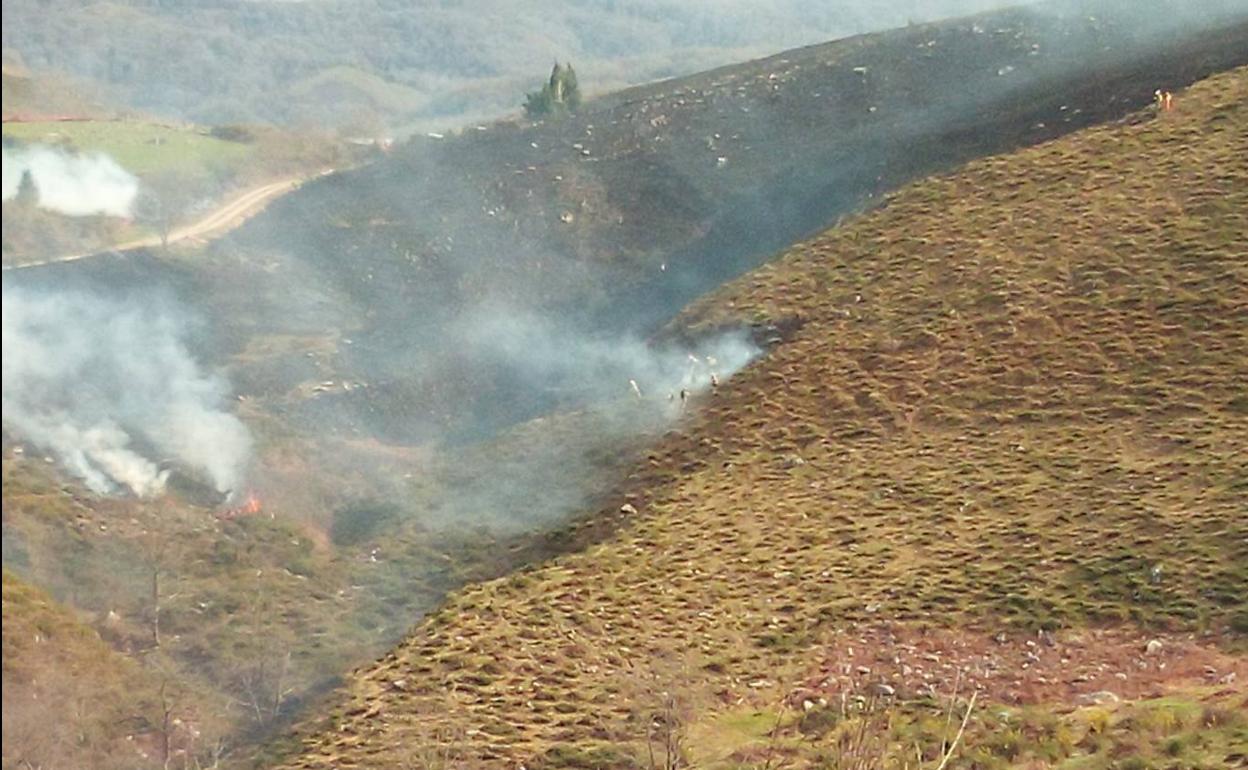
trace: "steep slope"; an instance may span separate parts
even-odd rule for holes
[[[173,560],[171,595],[161,599],[162,650],[233,700],[230,716],[258,731],[301,710],[307,699],[351,662],[373,658],[452,588],[575,544],[588,530],[540,535],[571,512],[596,506],[637,450],[665,426],[663,393],[636,402],[627,385],[638,343],[692,297],[896,182],[971,155],[1041,140],[1142,106],[1158,83],[1183,83],[1248,56],[1248,26],[1157,39],[1131,23],[1133,16],[1039,16],[1013,10],[994,23],[966,20],[837,43],[622,94],[569,121],[532,126],[496,126],[396,150],[392,160],[312,184],[207,251],[130,254],[5,274],[5,284],[55,292],[74,286],[136,302],[157,285],[207,320],[192,340],[197,359],[229,367],[241,415],[256,435],[259,456],[251,480],[268,516],[237,517],[190,492],[160,504],[88,495],[29,446],[5,456],[5,560],[24,577],[88,614],[104,634],[112,608],[123,618],[108,639],[142,656],[147,650],[152,555]],[[510,366],[534,350],[561,352],[595,350],[605,369],[590,396],[628,401],[623,421],[577,410],[585,400],[558,388],[589,365],[543,371]],[[555,308],[515,358],[498,360],[452,322],[466,309],[489,314],[498,299],[517,301],[497,314],[506,321]],[[931,98],[954,85],[985,98],[971,106]],[[743,137],[721,167],[705,139]],[[1071,67],[1070,50],[1107,47],[1107,57]],[[1088,0],[1070,7],[1124,9],[1119,0]],[[873,87],[864,91],[856,67],[865,63]],[[622,231],[610,215],[619,206],[626,212]],[[649,426],[621,434],[618,421]],[[584,330],[608,333],[584,345]],[[881,96],[876,112],[862,98]],[[517,530],[540,534],[509,540]],[[746,322],[773,323],[761,313]]]
[[[188,762],[212,763],[215,754],[256,739],[297,712],[306,700],[327,689],[342,672],[387,650],[418,616],[456,586],[505,573],[517,563],[540,558],[542,544],[471,532],[430,531],[408,508],[389,510],[352,484],[349,470],[316,473],[323,487],[280,494],[283,483],[308,485],[309,470],[285,467],[270,480],[287,506],[276,519],[265,510],[241,514],[212,504],[216,497],[185,478],[174,479],[171,495],[155,500],[97,496],[87,491],[40,456],[6,439],[3,466],[4,613],[6,718],[15,718],[14,751],[23,748],[34,765],[64,760],[55,749],[64,736],[40,737],[39,721],[81,699],[92,709],[64,729],[78,731],[77,756],[118,754],[126,768],[160,766],[152,741],[161,731],[153,715],[164,683],[177,718],[196,727],[201,735],[177,731]],[[329,505],[336,510],[323,528],[307,522]],[[333,482],[346,501],[317,499]],[[129,734],[147,754],[146,762],[123,744]],[[388,513],[381,530],[367,516],[378,509]],[[421,484],[451,483],[449,469]],[[332,468],[333,457],[319,457],[316,464]],[[467,471],[460,467],[454,481],[462,484]],[[104,767],[77,760],[71,767]],[[377,452],[377,464],[394,461]]]
[[[818,704],[868,688],[895,697],[903,713],[962,683],[987,703],[967,728],[971,751],[958,766],[1005,766],[1088,754],[1087,767],[1171,750],[1199,767],[1241,762],[1248,612],[1247,402],[1248,348],[1248,69],[1238,69],[1179,92],[1174,113],[1145,113],[912,185],[872,212],[814,238],[697,304],[681,321],[696,328],[748,321],[776,327],[769,355],[694,405],[686,421],[637,468],[611,509],[585,525],[614,518],[621,502],[632,506],[626,527],[582,552],[457,594],[391,654],[354,676],[326,717],[305,729],[282,768],[419,766],[433,746],[472,767],[645,766],[645,739],[670,724],[702,766],[749,767],[749,739],[769,731],[736,729],[782,702]],[[779,715],[782,752],[813,756],[836,745],[836,729],[815,730]],[[890,723],[909,756],[925,727],[920,715]],[[690,705],[678,720],[671,692]]]
[[[3,579],[3,673],[4,767],[72,767],[115,768],[158,767],[188,755],[216,738],[219,726],[213,713],[221,704],[202,697],[116,653],[94,632],[48,596],[4,570]]]
[[[479,323],[502,314],[535,316],[547,326],[608,338],[647,337],[691,300],[905,181],[971,157],[1031,144],[1144,107],[1159,84],[1174,87],[1248,61],[1248,16],[1219,12],[1173,28],[1175,0],[1080,0],[1045,3],[817,45],[764,59],[602,97],[568,120],[529,125],[502,123],[442,139],[416,139],[382,162],[310,183],[205,252],[177,265],[142,255],[8,277],[31,285],[112,284],[137,273],[168,284],[187,303],[213,319],[220,358],[230,358],[246,395],[269,412],[311,431],[404,444],[473,440],[586,399],[582,381],[480,345]],[[326,380],[369,385],[313,400],[308,395]]]

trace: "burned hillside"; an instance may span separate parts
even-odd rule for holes
[[[605,96],[566,120],[530,126],[508,123],[477,126],[451,138],[416,138],[385,161],[315,183],[213,250],[217,258],[274,296],[282,283],[310,294],[289,304],[295,310],[315,305],[320,323],[353,329],[351,347],[338,347],[341,368],[391,383],[396,396],[345,407],[369,431],[399,427],[387,414],[414,397],[435,414],[479,411],[481,425],[460,427],[471,435],[548,410],[558,399],[532,399],[512,366],[485,364],[471,372],[440,364],[416,390],[398,383],[452,341],[464,343],[463,318],[478,309],[538,314],[557,328],[575,328],[596,334],[649,336],[689,300],[764,260],[776,250],[853,211],[873,205],[881,193],[903,181],[975,156],[1041,141],[1146,106],[1159,85],[1172,88],[1245,60],[1248,25],[1177,29],[1141,22],[1145,9],[1118,2],[1017,9],[816,46],[748,64]],[[543,386],[566,387],[557,377]]]

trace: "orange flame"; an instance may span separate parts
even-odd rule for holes
[[[248,493],[246,500],[239,506],[224,511],[219,517],[226,520],[231,520],[240,516],[257,514],[261,512],[262,506],[260,499],[253,493]]]

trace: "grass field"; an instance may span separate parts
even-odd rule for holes
[[[838,766],[837,748],[869,714],[836,711],[841,698],[872,691],[896,700],[879,725],[880,767],[898,767],[940,745],[944,702],[956,687],[981,699],[954,767],[1156,768],[1233,766],[1244,761],[1248,614],[1248,401],[1248,69],[1205,80],[1179,96],[1175,113],[1146,113],[912,185],[861,217],[792,248],[781,258],[698,303],[683,320],[696,327],[769,322],[793,330],[763,359],[694,406],[684,425],[651,452],[602,518],[626,501],[638,510],[624,529],[550,564],[459,592],[392,653],[352,678],[325,716],[306,726],[280,766],[294,768],[421,766],[418,753],[438,745],[469,767],[656,767],[646,749],[659,736],[700,767]]]
[[[5,123],[2,134],[28,142],[52,144],[67,144],[82,152],[101,152],[110,156],[130,172],[140,176],[166,171],[188,174],[228,173],[245,164],[253,151],[248,145],[215,138],[198,129],[166,126],[138,121],[84,121]]]

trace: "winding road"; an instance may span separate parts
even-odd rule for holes
[[[297,189],[306,181],[333,173],[334,169],[328,168],[309,176],[288,177],[247,190],[226,201],[197,221],[174,229],[170,232],[167,240],[169,244],[189,240],[206,240],[220,236],[235,228],[260,211],[272,200]],[[113,254],[133,250],[161,246],[161,239],[158,234],[90,252],[49,258],[17,264],[3,266],[4,271],[14,270],[75,261],[106,254]]]

